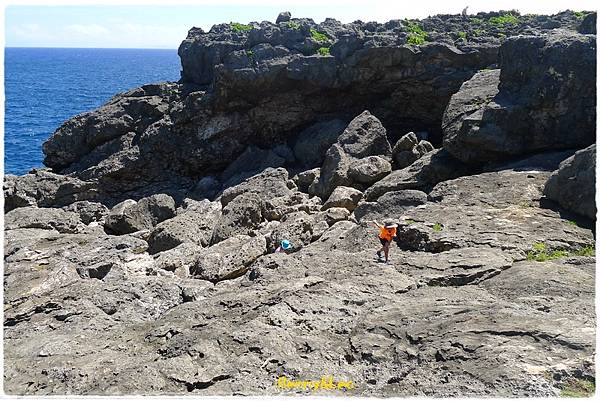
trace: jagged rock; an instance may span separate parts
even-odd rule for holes
[[[350,215],[350,211],[343,207],[330,207],[323,213],[323,217],[325,221],[329,227],[340,221],[346,221]]]
[[[334,144],[347,126],[342,120],[336,119],[317,123],[307,128],[299,133],[293,148],[296,159],[304,166],[318,166],[323,163],[326,153],[330,146]]]
[[[324,199],[328,197],[337,186],[352,186],[353,181],[349,174],[349,170],[356,160],[378,155],[388,159],[391,155],[391,148],[386,136],[386,131],[381,122],[368,111],[365,111],[358,116],[354,118],[339,137],[337,142],[328,149],[325,160],[321,168],[319,180],[309,187],[309,193],[317,195]]]
[[[392,155],[394,159],[396,154],[403,151],[408,151],[413,149],[417,145],[419,141],[414,133],[415,132],[409,132],[401,137],[396,143],[393,147],[392,151]]]
[[[289,12],[290,11],[280,12],[276,20],[276,24],[289,21],[291,17],[291,13]]]
[[[376,220],[380,222],[389,218],[398,219],[409,209],[423,204],[427,202],[427,194],[421,191],[415,190],[403,190],[388,192],[378,198],[376,202],[360,202],[353,212],[355,217],[359,222]]]
[[[3,189],[5,202],[5,213],[19,207],[35,206],[44,207],[60,207],[65,206],[77,201],[86,200],[95,200],[101,197],[94,183],[82,181],[76,178],[56,174],[44,169],[36,169],[31,172],[22,176],[6,175],[4,179]]]
[[[349,178],[354,182],[368,186],[384,177],[391,172],[392,168],[390,163],[386,160],[378,156],[369,156],[358,160],[357,160],[350,165],[348,172]]]
[[[84,224],[89,224],[92,222],[99,222],[105,219],[109,212],[108,208],[104,205],[100,203],[96,202],[83,201],[79,201],[71,204],[67,206],[63,207],[64,210],[77,213]]]
[[[369,201],[375,201],[382,195],[387,192],[409,189],[414,189],[428,191],[437,183],[470,173],[470,167],[451,156],[445,149],[440,149],[428,153],[423,157],[419,159],[411,165],[401,170],[396,170],[373,185],[365,191],[365,199]]]
[[[112,233],[119,234],[128,234],[138,231],[151,229],[155,225],[175,215],[175,203],[172,197],[165,194],[157,194],[152,196],[142,199],[137,202],[130,199],[122,202],[114,206],[110,211],[106,219],[105,228]]]
[[[597,30],[596,26],[597,22],[597,12],[593,12],[586,15],[581,23],[581,24],[578,29],[578,32],[582,34],[596,34]]]
[[[258,228],[263,219],[264,202],[258,194],[251,192],[246,192],[235,198],[224,207],[221,216],[217,222],[213,231],[211,243],[215,244],[228,238],[235,235],[242,234],[246,235],[251,233]]]
[[[263,217],[268,220],[280,220],[284,215],[300,211],[304,211],[310,214],[318,212],[321,208],[321,200],[317,197],[310,197],[306,194],[301,192],[293,192],[291,195],[275,198],[265,202],[263,212]]]
[[[244,275],[249,267],[257,258],[266,253],[266,241],[264,237],[260,236],[252,238],[244,235],[236,235],[222,241],[217,244],[205,249],[198,257],[195,264],[191,268],[190,274],[202,279],[214,282],[235,278]]]
[[[180,212],[173,218],[162,222],[152,229],[148,241],[149,253],[153,254],[174,248],[179,245],[187,242],[201,246],[209,246],[212,236],[213,230],[219,219],[221,214],[221,206],[219,202],[211,202],[207,200],[197,202],[192,202],[190,206]]]
[[[314,168],[316,169],[307,170],[299,173],[293,178],[299,190],[303,192],[308,192],[309,187],[319,179],[320,173],[320,168]]]
[[[202,247],[195,244],[194,243],[184,242],[173,248],[156,254],[154,256],[154,262],[157,269],[162,269],[167,271],[171,271],[180,276],[185,277],[189,275],[190,270],[195,264],[198,257],[202,252]]]
[[[230,202],[238,196],[244,193],[252,193],[256,194],[264,201],[276,197],[289,195],[291,192],[287,185],[288,179],[288,174],[287,170],[280,168],[275,169],[267,168],[264,172],[253,176],[247,179],[243,182],[233,187],[227,188],[223,193],[220,200],[224,208]]]
[[[327,200],[323,205],[322,210],[326,210],[330,208],[337,207],[345,208],[351,212],[355,209],[356,206],[363,196],[362,192],[353,188],[340,186],[335,189]]]
[[[270,252],[274,251],[279,245],[282,240],[288,240],[292,245],[292,251],[299,251],[303,246],[308,245],[312,241],[313,235],[314,220],[305,212],[301,211],[286,215],[279,225],[275,227],[267,238],[267,250]]]
[[[578,148],[590,145],[595,139],[595,91],[588,83],[596,80],[596,46],[594,37],[563,31],[559,31],[547,36],[521,36],[507,39],[500,48],[500,71],[486,71],[478,73],[453,96],[446,110],[443,124],[444,134],[444,146],[452,155],[465,162],[480,163],[500,160],[541,150]],[[580,60],[577,65],[572,65],[571,60]]]
[[[545,185],[544,194],[549,198],[557,202],[564,208],[591,219],[596,219],[595,189],[596,179],[595,173],[596,165],[596,144],[579,151],[561,163],[559,169],[552,174]]]
[[[60,209],[54,208],[20,207],[5,214],[4,219],[4,230],[11,230],[29,228],[36,228],[48,230],[55,230],[61,233],[76,233],[82,225],[78,214]]]

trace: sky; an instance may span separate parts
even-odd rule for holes
[[[163,48],[176,49],[185,37],[189,28],[195,26],[208,30],[214,24],[226,22],[274,21],[280,11],[291,11],[293,17],[309,17],[320,23],[327,17],[333,17],[345,23],[357,20],[386,22],[391,19],[412,18],[423,18],[434,14],[460,13],[464,6],[469,5],[469,12],[518,9],[521,13],[549,14],[569,9],[576,10],[591,10],[597,8],[594,1],[582,0],[560,1],[548,0],[544,1],[482,0],[440,1],[425,0],[411,1],[378,1],[329,0],[277,1],[267,0],[259,1],[197,0],[192,3],[185,0],[177,1],[177,5],[167,5],[159,0],[122,6],[116,4],[134,3],[134,0],[116,2],[111,0],[103,1],[101,5],[87,5],[83,2],[69,1],[55,1],[37,2],[24,0],[14,1],[7,0],[8,6],[4,9],[5,25],[5,46],[10,47],[81,47],[104,48]],[[16,4],[31,3],[27,5]]]

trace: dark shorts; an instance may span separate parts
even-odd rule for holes
[[[391,243],[391,241],[389,241],[380,237],[379,236],[380,242],[383,245],[381,246],[385,246]]]

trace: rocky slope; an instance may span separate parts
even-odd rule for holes
[[[550,17],[501,12],[470,16],[434,16],[421,21],[394,20],[384,24],[327,20],[321,24],[281,15],[277,22],[216,24],[208,33],[193,27],[179,49],[183,69],[181,82],[148,85],[115,96],[108,104],[65,122],[44,145],[46,169],[4,178],[4,260],[5,392],[12,394],[278,394],[292,391],[276,388],[277,377],[318,381],[324,374],[356,383],[346,394],[387,396],[436,395],[547,396],[587,390],[594,381],[595,323],[594,296],[595,256],[595,104],[596,38],[589,15],[566,12]],[[378,242],[373,222],[388,218],[400,224],[389,265],[375,259]],[[292,253],[272,253],[283,238],[292,241]]]

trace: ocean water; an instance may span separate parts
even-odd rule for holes
[[[34,167],[43,167],[42,144],[64,121],[77,114],[99,107],[117,93],[148,83],[179,80],[180,74],[180,62],[176,50],[136,49],[77,49],[55,48],[5,48],[5,85],[4,168],[5,174],[24,174]]]

